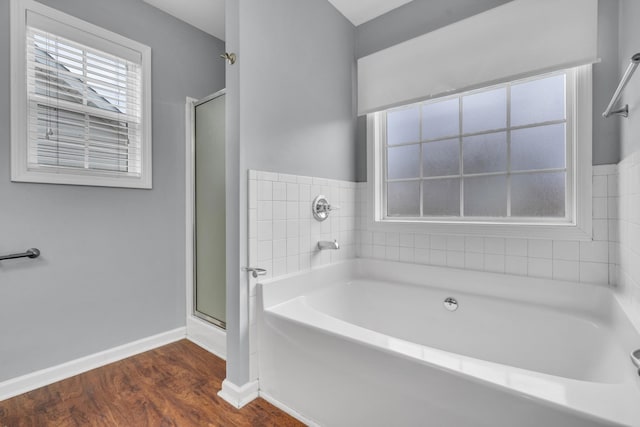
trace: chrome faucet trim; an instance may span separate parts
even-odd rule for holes
[[[336,250],[340,248],[338,243],[337,240],[333,240],[335,241],[319,241],[317,245],[318,249],[320,250],[324,250],[329,249]]]

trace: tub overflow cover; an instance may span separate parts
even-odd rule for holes
[[[444,300],[444,306],[447,310],[452,311],[453,311],[457,310],[458,306],[458,304],[457,300],[451,297],[449,297]]]

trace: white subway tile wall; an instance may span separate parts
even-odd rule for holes
[[[267,269],[267,277],[274,277],[293,273],[355,257],[356,229],[355,219],[356,191],[356,184],[352,182],[258,171],[249,171],[249,261],[250,265]],[[327,220],[319,222],[313,218],[311,205],[315,197],[322,194],[326,196],[330,204],[339,208],[331,212]],[[337,240],[340,246],[339,250],[318,250],[317,243],[321,240]],[[399,251],[394,251],[392,247],[389,252],[392,259],[399,259]],[[389,242],[398,246],[398,236],[391,236]],[[251,295],[255,295],[255,281],[251,281]]]
[[[626,168],[627,183],[618,185],[618,167],[614,165],[593,166],[593,240],[585,242],[558,240],[432,235],[416,233],[379,232],[368,229],[366,218],[366,183],[360,183],[258,171],[249,171],[249,264],[266,268],[268,278],[305,270],[357,256],[522,275],[597,283],[617,284],[617,267],[623,251],[627,259],[630,251],[640,255],[640,214],[634,219],[630,209],[640,212],[640,185],[632,187],[630,176],[640,167],[631,159],[620,164]],[[311,214],[311,202],[319,194],[326,195],[331,203],[340,207],[323,222],[316,221]],[[317,241],[337,239],[342,249],[335,251],[318,251]],[[620,249],[619,235],[625,235],[630,243]],[[625,197],[619,197],[619,186],[625,191]],[[623,219],[618,213],[626,212],[627,216]],[[640,277],[636,277],[634,283],[640,283]]]
[[[357,256],[384,259],[529,276],[603,284],[616,284],[618,258],[617,241],[619,233],[617,229],[618,219],[618,174],[616,164],[593,167],[593,240],[585,242],[558,240],[481,237],[447,236],[437,235],[384,233],[373,231],[367,227],[366,199],[367,195],[366,183],[357,183]],[[637,214],[637,253],[640,257],[640,214]],[[640,213],[640,195],[636,207]]]
[[[249,174],[248,193],[248,216],[249,254],[248,265],[267,269],[267,277],[274,277],[297,272],[355,257],[355,216],[356,184],[351,182],[250,170]],[[258,378],[257,335],[257,318],[256,279],[250,278],[250,377],[253,381]],[[328,219],[322,222],[315,221],[312,215],[312,201],[319,194],[325,195],[331,204],[340,208],[331,212]],[[320,240],[335,240],[339,241],[340,249],[319,251],[316,244]]]
[[[609,255],[613,262],[614,267],[610,269],[610,277],[617,276],[616,294],[627,314],[636,327],[640,331],[640,152],[636,152],[627,157],[618,164],[619,179],[611,179],[607,180],[608,210],[611,218],[609,226]]]

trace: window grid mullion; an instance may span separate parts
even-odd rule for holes
[[[506,124],[507,128],[506,132],[507,144],[507,174],[506,178],[507,182],[506,184],[507,198],[506,217],[511,217],[511,84],[508,84],[506,88],[507,92],[507,106],[506,118],[507,122]]]
[[[382,162],[383,186],[383,203],[384,215],[388,217],[388,184],[389,180],[388,173],[388,151],[389,147],[388,140],[388,132],[387,111],[383,115],[383,119],[381,124],[383,131],[381,132],[382,136],[382,156],[383,164]]]
[[[464,185],[463,172],[464,174],[463,165],[463,126],[463,97],[459,95],[458,99],[459,109],[459,133],[458,137],[459,147],[459,170],[458,174],[460,183],[459,184],[460,191],[459,198],[459,213],[461,217],[465,217],[464,210]]]
[[[420,217],[424,217],[424,192],[423,188],[424,184],[424,169],[423,144],[421,141],[419,144],[419,169],[420,173],[419,188],[419,211]],[[421,105],[420,108],[419,120],[420,140],[422,140],[423,134],[423,105]]]
[[[508,130],[519,130],[540,127],[566,123],[566,119],[561,119],[559,120],[555,120],[522,125],[515,126],[508,128],[508,127],[492,129],[484,131],[449,135],[445,137],[433,139],[426,139],[418,141],[413,141],[395,144],[391,147],[397,147],[417,144],[418,143],[426,143],[437,142],[454,139],[459,136],[466,137],[478,136],[496,133],[505,132]]]
[[[568,107],[570,102],[573,103],[575,99],[573,93],[575,89],[575,85],[573,81],[575,74],[571,76],[572,81],[570,87],[568,83],[569,75],[565,74],[564,79],[565,95],[564,93],[565,108],[564,112],[565,132],[565,169],[569,171],[569,162],[571,162],[571,171],[575,171],[576,165],[574,155],[576,149],[575,145],[570,145],[568,132],[574,133],[570,130],[568,112]],[[575,216],[575,206],[572,201],[577,190],[575,181],[575,172],[572,178],[568,172],[565,175],[565,217],[569,218]],[[577,107],[572,105],[571,110],[571,115],[575,114]],[[571,190],[569,187],[569,180],[571,180]],[[569,97],[570,91],[572,95]],[[568,213],[570,209],[572,213]]]
[[[548,168],[544,169],[529,169],[512,171],[510,175],[523,175],[539,173],[568,172],[568,168]],[[446,179],[460,178],[460,175],[456,174],[457,175],[428,176],[421,178],[408,178],[388,179],[387,182],[402,182],[417,181],[421,179],[424,181]],[[491,176],[505,176],[508,174],[504,171],[499,171],[495,172],[475,173],[463,174],[462,178],[490,177]]]

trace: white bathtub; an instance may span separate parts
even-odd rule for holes
[[[599,286],[381,261],[360,259],[266,282],[259,287],[259,364],[261,396],[311,424],[326,426],[497,426],[640,426],[640,380],[628,354],[640,346],[640,336],[623,315],[609,289]],[[442,301],[451,296],[459,302],[457,311],[446,311]]]

